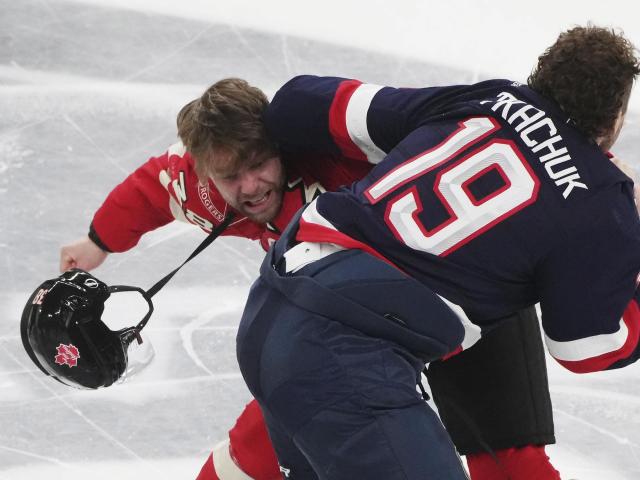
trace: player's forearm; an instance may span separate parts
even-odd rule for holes
[[[277,92],[267,110],[265,122],[270,135],[285,150],[296,152],[314,151],[336,153],[348,158],[377,163],[408,135],[422,124],[425,118],[432,114],[432,103],[445,88],[400,89],[364,83],[360,81],[333,77],[319,77],[306,75],[293,78]]]

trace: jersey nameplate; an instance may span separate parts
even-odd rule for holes
[[[545,166],[545,171],[554,182],[556,186],[564,188],[562,193],[565,200],[570,195],[574,188],[588,189],[587,185],[580,181],[580,175],[576,167],[570,163],[572,159],[565,146],[563,138],[557,133],[557,129],[553,121],[541,110],[518,99],[509,92],[501,92],[496,100],[487,100],[480,102],[481,104],[494,103],[491,110],[497,113],[519,133],[522,140]],[[544,140],[540,141],[532,139],[531,135],[535,132],[544,135]]]

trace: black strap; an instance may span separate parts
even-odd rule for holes
[[[211,231],[211,232],[191,254],[184,262],[156,283],[146,291],[146,295],[150,298],[160,291],[173,277],[182,267],[200,253],[214,241],[230,224],[233,220],[234,214],[230,213],[225,216],[223,221]]]
[[[109,292],[114,293],[119,292],[134,291],[140,293],[146,301],[148,305],[148,310],[143,318],[136,326],[129,329],[121,330],[121,333],[130,330],[135,333],[140,331],[146,324],[154,311],[154,307],[150,297],[148,296],[146,291],[138,287],[127,286],[123,285],[113,285],[108,287]],[[142,343],[140,339],[138,337],[139,343]]]

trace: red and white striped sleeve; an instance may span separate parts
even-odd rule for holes
[[[640,329],[640,310],[637,298],[633,298],[629,303],[618,323],[610,333],[605,332],[582,338],[578,338],[574,340],[556,341],[545,335],[545,342],[552,357],[567,369],[575,373],[585,373],[623,367],[635,361],[640,353],[639,349]]]
[[[587,225],[579,227],[583,222],[564,226],[564,235],[569,236],[569,244],[559,240],[558,246],[539,269],[538,283],[542,290],[541,300],[542,320],[547,348],[553,358],[566,368],[577,373],[584,373],[622,367],[636,361],[640,355],[640,292],[638,288],[640,265],[640,226],[632,199],[628,191],[612,188],[585,201],[589,217],[583,217]]]
[[[292,79],[276,93],[265,115],[265,122],[270,135],[285,151],[298,152],[327,152],[376,164],[429,116],[433,103],[440,95],[457,87],[435,87],[415,89],[385,87],[350,79],[304,75]]]

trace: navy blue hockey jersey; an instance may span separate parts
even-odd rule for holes
[[[383,87],[340,78],[304,76],[293,78],[277,92],[266,114],[267,129],[285,151],[328,151],[378,164],[363,180],[341,191],[323,194],[304,211],[296,239],[363,249],[395,265],[465,311],[472,321],[486,329],[518,309],[540,302],[547,346],[552,356],[571,371],[584,372],[624,366],[637,358],[640,327],[637,286],[640,269],[640,223],[634,202],[632,182],[607,157],[595,143],[579,132],[558,106],[540,96],[526,86],[506,80],[493,80],[471,85],[410,89]]]

